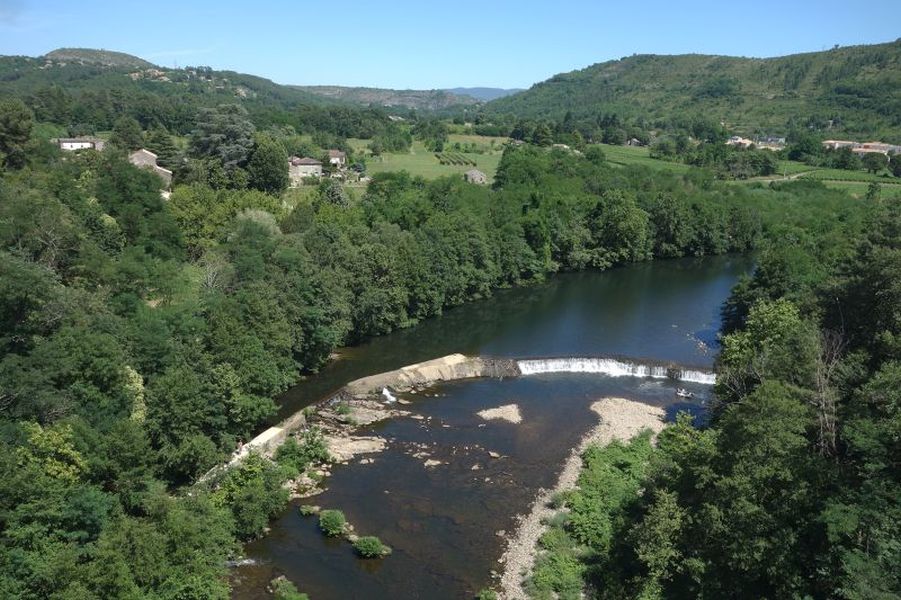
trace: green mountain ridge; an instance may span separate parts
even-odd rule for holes
[[[696,116],[718,119],[732,131],[744,133],[784,133],[794,127],[808,127],[821,130],[834,129],[845,134],[866,138],[882,136],[888,141],[901,142],[901,40],[882,44],[836,48],[831,50],[763,59],[694,54],[680,55],[637,55],[596,64],[583,69],[559,74],[522,92],[487,103],[485,110],[490,114],[513,114],[519,117],[537,119],[561,119],[569,112],[576,120],[610,114],[650,121]]]

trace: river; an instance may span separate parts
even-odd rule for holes
[[[466,598],[490,584],[505,542],[503,535],[515,528],[514,516],[525,511],[540,488],[551,486],[567,453],[597,420],[588,406],[600,396],[619,396],[665,407],[671,417],[680,409],[702,414],[710,392],[705,386],[684,384],[697,394],[692,403],[678,402],[672,381],[582,374],[541,374],[507,380],[468,380],[433,387],[425,394],[401,396],[412,403],[405,407],[420,418],[403,418],[377,424],[364,431],[388,438],[391,446],[370,464],[356,463],[335,469],[325,493],[304,501],[342,510],[361,535],[377,535],[395,551],[383,560],[358,560],[348,542],[322,537],[315,517],[300,517],[296,503],[273,523],[270,534],[248,545],[245,553],[256,563],[238,568],[233,576],[234,597],[241,600],[267,599],[266,582],[283,573],[313,599]],[[326,396],[350,380],[455,352],[502,357],[582,356],[612,354],[702,366],[712,366],[720,321],[719,310],[739,275],[750,270],[751,259],[731,256],[654,262],[598,273],[562,274],[541,285],[502,291],[493,297],[449,310],[442,316],[340,352],[340,358],[283,395],[280,416],[284,416]],[[474,413],[513,402],[520,407],[521,424],[483,420]],[[444,464],[426,468],[421,452]]]

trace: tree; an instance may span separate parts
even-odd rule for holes
[[[879,199],[881,192],[881,185],[875,181],[871,181],[868,185],[867,190],[865,196],[866,200],[870,201],[874,201]]]
[[[774,380],[809,389],[814,388],[814,375],[821,350],[819,334],[811,324],[802,317],[797,307],[787,300],[781,299],[773,302],[761,300],[751,308],[744,330],[727,336],[723,339],[723,349],[719,360],[721,369],[717,385],[718,401],[723,404],[732,402],[750,393],[763,381]]]
[[[111,144],[126,151],[130,151],[142,148],[144,144],[143,133],[140,124],[133,117],[123,116],[118,119],[115,124],[110,139]]]
[[[21,100],[15,99],[0,100],[0,166],[8,166],[14,168],[18,168],[24,165],[25,159],[24,151],[25,145],[29,140],[34,119],[33,113]]]
[[[289,186],[288,163],[287,154],[282,145],[267,136],[261,136],[258,140],[247,166],[250,182],[250,187],[270,194],[277,195],[284,191]]]
[[[247,110],[236,104],[222,104],[215,108],[205,108],[200,110],[197,119],[197,128],[191,133],[190,147],[193,155],[200,158],[209,157],[216,158],[228,171],[245,164],[253,148],[254,143],[253,136],[255,129],[253,123],[249,120]]]
[[[901,178],[901,154],[895,154],[891,156],[890,168],[892,173],[894,177]]]
[[[319,184],[318,191],[320,202],[325,202],[334,206],[345,207],[349,206],[349,199],[340,182],[335,179],[329,178],[324,180]]]
[[[888,164],[888,158],[886,155],[879,152],[868,152],[862,159],[862,164],[866,170],[874,174],[885,168]]]
[[[146,141],[146,148],[151,151],[157,154],[157,163],[161,166],[168,169],[173,170],[178,166],[180,153],[171,136],[164,129],[156,129],[148,134]]]
[[[606,157],[602,149],[597,145],[590,145],[584,154],[587,160],[596,165],[603,165],[606,160]]]
[[[808,133],[803,131],[792,132],[789,137],[788,156],[789,160],[801,161],[805,161],[817,156],[822,152],[822,146],[815,137]]]
[[[538,146],[549,146],[553,143],[553,139],[551,129],[547,124],[542,122],[537,125],[531,137],[530,142]]]

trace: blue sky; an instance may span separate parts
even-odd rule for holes
[[[464,86],[526,87],[557,73],[637,53],[708,53],[763,57],[826,49],[834,46],[892,41],[901,36],[901,0],[742,1],[693,1],[483,0],[357,1],[307,1],[151,0],[143,2],[84,0],[0,0],[0,54],[40,55],[57,47],[90,47],[124,51],[166,66],[204,65],[260,75],[281,83],[358,85],[401,88],[434,88]]]

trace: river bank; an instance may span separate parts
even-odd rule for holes
[[[665,412],[662,408],[620,398],[605,398],[592,404],[590,409],[600,417],[599,424],[586,433],[564,462],[556,483],[552,488],[541,491],[535,499],[528,513],[520,517],[516,531],[508,540],[507,548],[501,558],[504,566],[500,581],[501,597],[507,600],[527,600],[528,596],[523,588],[524,578],[532,571],[538,551],[538,541],[547,528],[544,524],[558,511],[550,505],[555,495],[576,487],[582,464],[581,456],[590,445],[605,445],[614,440],[629,440],[643,430],[651,429],[655,435],[663,429]]]

